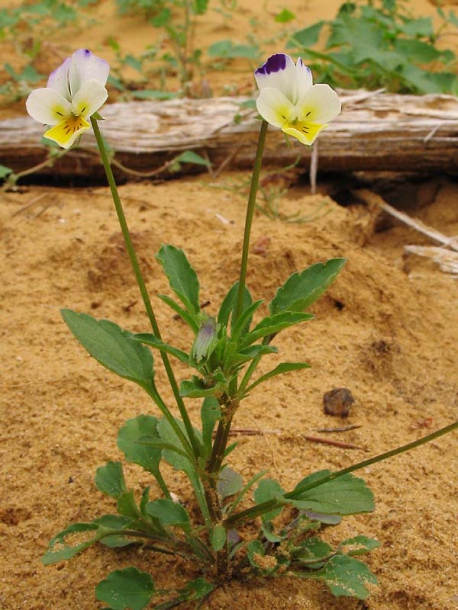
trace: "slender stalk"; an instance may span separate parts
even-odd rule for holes
[[[357,463],[344,469],[337,471],[325,476],[314,482],[303,486],[299,486],[291,492],[284,494],[284,499],[295,499],[306,492],[345,475],[400,454],[432,441],[439,437],[458,429],[458,421],[457,421],[415,441]],[[272,499],[230,516],[223,523],[227,530],[247,520],[252,519],[274,509],[285,505],[284,500],[279,501],[275,499]]]
[[[133,246],[127,222],[111,167],[105,144],[96,119],[91,116],[91,122],[105,171],[121,229],[128,254],[151,326],[154,334],[158,339],[162,339],[157,321],[141,271],[137,256]],[[161,355],[168,378],[192,447],[186,447],[187,450],[191,449],[194,456],[198,457],[200,454],[200,447],[190,420],[183,400],[179,393],[178,385],[169,360],[166,354],[161,351]]]
[[[262,165],[263,152],[268,128],[268,123],[263,119],[261,126],[251,182],[247,207],[244,234],[244,238],[242,250],[242,256],[236,306],[234,314],[234,321],[236,321],[242,312],[247,271],[249,249],[251,230],[254,213],[256,206],[256,200],[259,183],[260,172]]]

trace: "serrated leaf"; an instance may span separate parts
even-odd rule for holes
[[[123,330],[116,324],[107,320],[98,320],[84,313],[77,313],[68,309],[63,309],[61,313],[65,322],[73,334],[87,351],[103,366],[122,377],[135,382],[145,387],[150,385],[153,378],[153,356],[148,348],[133,339],[131,333]]]
[[[269,309],[272,314],[288,311],[303,311],[319,298],[335,279],[344,266],[346,260],[342,258],[329,259],[326,263],[318,263],[311,266],[301,272],[295,273],[290,276],[283,286],[278,289],[274,298],[269,305]]]
[[[332,473],[328,470],[324,470],[312,474],[301,481],[292,493],[286,494],[286,498],[294,497],[291,504],[299,509],[315,511],[319,513],[338,515],[346,515],[370,512],[374,511],[374,499],[372,491],[368,488],[364,480],[351,474],[344,475],[302,492],[299,490],[319,481]]]
[[[124,454],[128,461],[139,465],[149,472],[156,476],[159,471],[159,465],[161,458],[161,449],[144,443],[139,443],[139,440],[147,438],[161,440],[157,428],[159,420],[155,417],[150,415],[140,415],[127,421],[119,431],[117,439],[117,446]]]
[[[155,592],[154,584],[150,575],[133,567],[129,567],[122,570],[117,570],[112,572],[102,581],[96,586],[96,599],[104,602],[110,605],[113,610],[143,610],[149,603]]]
[[[365,599],[369,596],[369,592],[365,585],[370,584],[376,585],[378,582],[376,578],[365,564],[358,560],[349,557],[345,555],[336,555],[328,561],[319,573],[319,577],[323,579],[329,587],[334,596],[338,597],[342,596],[355,597],[359,599]]]
[[[188,513],[182,505],[169,499],[158,499],[153,502],[149,502],[146,507],[146,512],[159,520],[164,527],[171,526],[175,526],[180,528],[184,531],[189,534],[191,533],[190,520]]]
[[[50,541],[48,549],[42,559],[43,565],[49,565],[64,560],[70,559],[82,551],[88,548],[100,539],[99,530],[99,526],[95,523],[74,523],[58,534]],[[88,532],[92,534],[90,537],[87,536]]]
[[[164,245],[160,249],[156,257],[160,262],[169,281],[170,287],[185,306],[189,313],[198,314],[200,310],[199,297],[199,293],[200,289],[197,274],[189,262],[183,250],[174,247],[170,245]]]
[[[98,490],[116,499],[120,498],[127,490],[122,468],[121,462],[117,461],[110,461],[104,466],[99,467],[96,472],[95,483]]]

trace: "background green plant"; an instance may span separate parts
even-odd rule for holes
[[[447,16],[439,7],[438,13],[443,23],[436,32],[431,17],[414,17],[408,7],[408,3],[395,0],[370,0],[366,3],[358,2],[346,2],[341,6],[335,19],[330,21],[322,20],[293,34],[288,46],[303,57],[306,62],[319,76],[319,80],[336,87],[373,89],[384,88],[390,92],[422,94],[431,93],[458,93],[457,58],[453,51],[439,49],[438,44],[448,27],[457,28],[458,19],[451,10]]]

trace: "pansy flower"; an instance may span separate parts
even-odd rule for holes
[[[314,85],[311,70],[298,58],[296,65],[290,56],[283,54],[274,54],[264,64],[255,71],[255,78],[260,92],[256,102],[258,112],[268,123],[281,129],[285,133],[298,139],[301,143],[310,145],[314,142],[321,130],[325,129],[330,121],[336,118],[341,110],[341,103],[335,91],[329,86],[325,84],[318,84]]]
[[[29,96],[26,102],[26,107],[30,116],[37,121],[51,127],[43,135],[66,149],[70,148],[79,136],[90,127],[89,118],[99,110],[109,96],[105,87],[109,72],[109,64],[86,49],[81,49],[65,60],[62,65],[51,74],[48,80],[47,87],[34,90]]]

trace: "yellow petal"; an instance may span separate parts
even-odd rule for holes
[[[80,116],[71,116],[68,117],[57,125],[45,132],[44,137],[45,137],[54,141],[62,147],[66,149],[70,148],[77,138],[90,127],[90,123]]]
[[[283,132],[297,139],[303,144],[310,145],[315,141],[320,132],[328,126],[327,124],[319,124],[307,122],[302,122],[297,120],[293,123],[289,123],[282,127]]]

